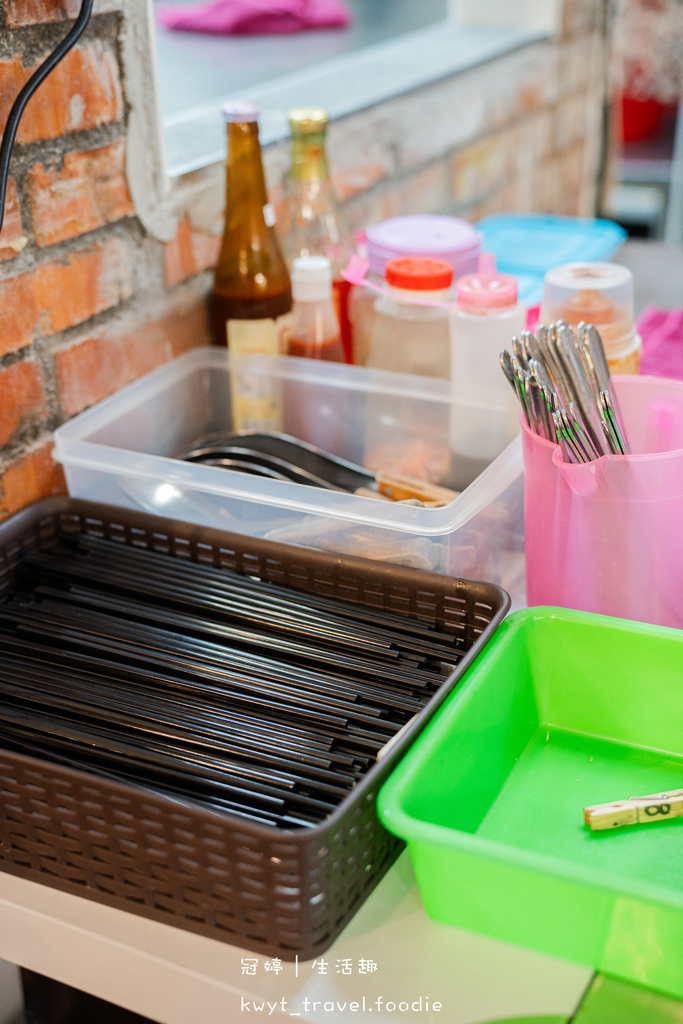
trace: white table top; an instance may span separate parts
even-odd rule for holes
[[[0,957],[167,1024],[227,1024],[265,1018],[279,1024],[294,1017],[309,1024],[391,1024],[395,1021],[470,1024],[531,1015],[567,1017],[574,1012],[592,976],[590,969],[430,921],[422,907],[408,855],[405,851],[326,955],[326,974],[319,962],[283,963],[280,971],[265,968],[269,958],[0,872]],[[244,974],[242,959],[252,962],[255,974]]]

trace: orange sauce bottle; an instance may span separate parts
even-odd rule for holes
[[[287,351],[289,355],[340,362],[344,362],[344,350],[339,321],[332,295],[332,270],[330,260],[323,256],[296,257],[292,263],[292,280],[293,306],[291,327],[287,341]]]
[[[288,114],[292,135],[291,168],[284,184],[283,211],[279,225],[285,256],[290,267],[294,258],[315,255],[325,256],[331,261],[333,296],[340,326],[346,361],[353,362],[351,331],[348,309],[349,292],[352,286],[340,276],[354,250],[343,212],[336,199],[331,181],[326,152],[326,138],[328,118],[324,109],[314,108],[295,108]]]

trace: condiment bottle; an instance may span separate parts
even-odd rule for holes
[[[333,294],[341,329],[346,361],[352,362],[352,346],[348,307],[349,292],[352,286],[340,276],[354,250],[344,217],[333,191],[326,154],[327,112],[321,108],[295,108],[288,114],[292,136],[291,168],[284,184],[283,207],[280,227],[284,253],[290,267],[293,259],[300,256],[323,255],[331,262],[333,281]]]
[[[482,234],[466,221],[447,215],[427,214],[423,215],[401,215],[367,226],[362,253],[369,260],[368,282],[379,286],[383,285],[386,265],[390,260],[411,257],[419,257],[443,260],[453,266],[453,280],[476,270],[478,257],[481,250]],[[354,348],[354,362],[366,366],[375,313],[373,292],[365,288],[354,288],[350,294],[349,308]]]
[[[330,260],[323,256],[313,256],[297,257],[293,260],[291,277],[293,301],[292,322],[287,341],[287,350],[289,355],[341,362],[345,361],[339,322],[332,296],[332,272]]]
[[[212,314],[215,342],[243,352],[260,351],[277,353],[280,341],[281,318],[291,310],[291,292],[289,274],[274,230],[275,214],[267,196],[258,133],[258,107],[252,103],[229,101],[221,108],[227,124],[228,141],[225,230],[215,273],[212,301]]]
[[[378,296],[374,303],[374,316],[366,365],[370,367],[435,377],[450,377],[448,310],[442,306],[450,300],[453,271],[451,264],[441,260],[418,258],[407,258],[388,261],[385,268],[385,281],[390,294]]]
[[[518,301],[516,280],[512,276],[497,272],[494,254],[482,253],[479,257],[477,272],[460,278],[456,283],[456,304],[450,315],[451,343],[451,388],[454,401],[451,413],[451,448],[458,454],[477,459],[494,458],[519,431],[519,409],[516,399],[500,369],[500,350],[510,346],[511,337],[520,335],[526,324],[526,307]]]
[[[599,330],[611,374],[635,374],[639,372],[642,343],[634,324],[633,274],[626,266],[605,262],[576,262],[558,266],[548,271],[544,278],[544,293],[540,316],[542,323],[551,323],[561,319],[574,327],[581,321],[592,324]]]

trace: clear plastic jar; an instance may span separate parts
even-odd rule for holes
[[[386,265],[390,260],[414,257],[443,260],[453,267],[453,280],[475,271],[482,242],[482,234],[467,222],[455,217],[431,214],[427,215],[402,215],[368,226],[362,238],[357,237],[358,253],[369,260],[368,283],[383,286]],[[354,363],[366,366],[375,316],[375,297],[370,289],[356,287],[351,290],[349,301],[349,315],[353,340]]]
[[[381,295],[374,300],[374,317],[371,329],[366,365],[377,368],[426,376],[448,378],[450,374],[450,351],[448,311],[444,306],[427,304],[450,302],[453,273],[451,265],[445,261],[419,258],[389,260],[385,270],[385,282],[392,294]]]
[[[574,327],[580,322],[592,323],[600,333],[611,374],[635,374],[639,373],[642,342],[635,329],[634,314],[633,275],[627,267],[609,262],[577,262],[554,267],[545,274],[543,301],[540,314],[542,323],[551,323],[561,318]]]
[[[367,365],[371,339],[375,316],[375,293],[368,288],[357,286],[352,286],[349,293],[348,310],[352,340],[353,354],[353,363],[363,366]],[[370,269],[366,276],[366,281],[370,284],[381,286],[385,283],[383,277]]]

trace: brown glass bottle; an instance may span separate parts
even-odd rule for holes
[[[215,274],[212,302],[212,320],[215,343],[230,344],[230,321],[276,321],[291,309],[291,290],[289,274],[274,231],[275,216],[267,198],[258,133],[258,109],[254,104],[231,102],[224,104],[223,113],[227,122],[228,144],[225,230]],[[254,333],[264,335],[254,322]]]

